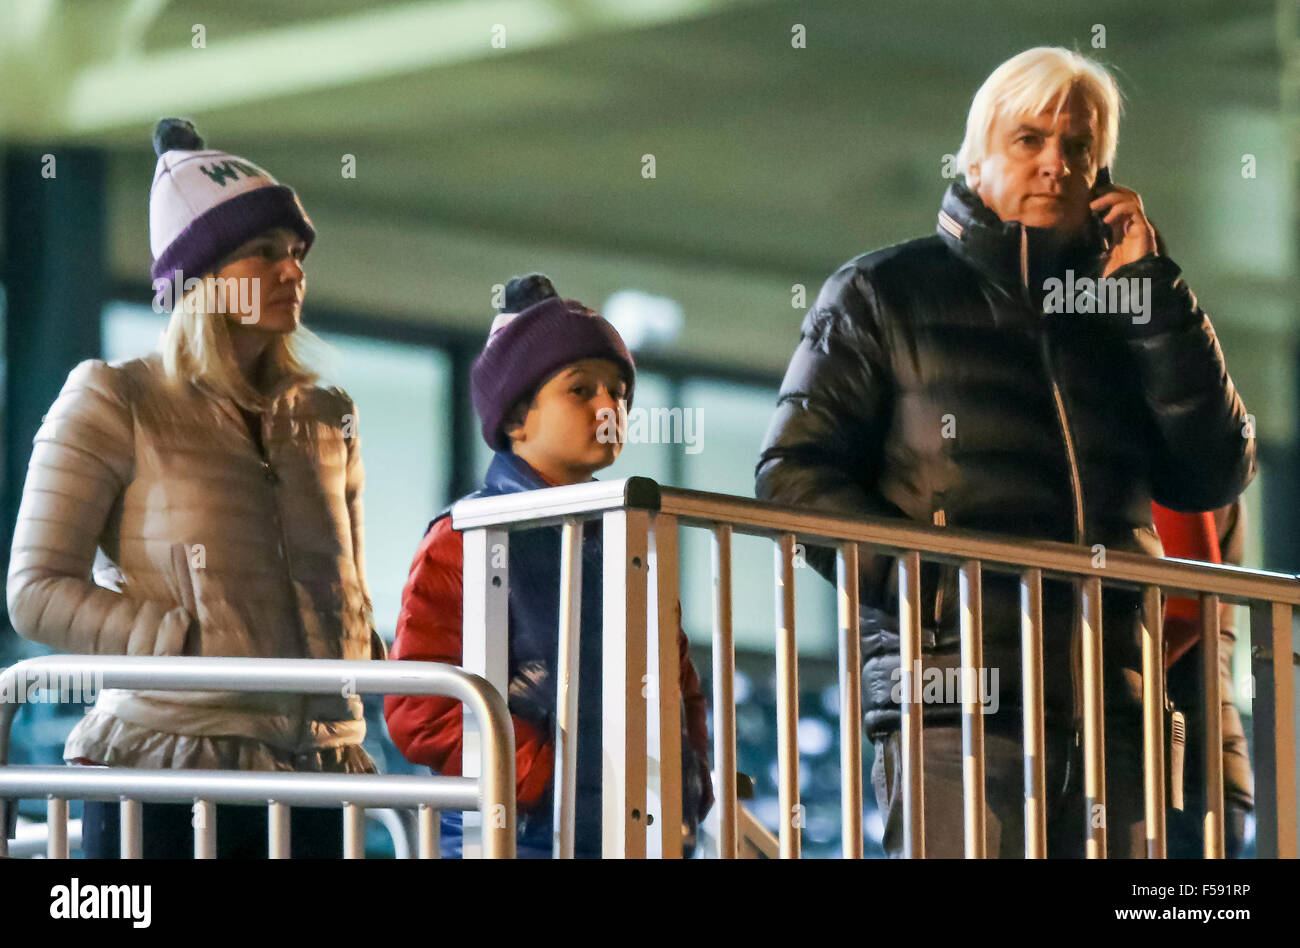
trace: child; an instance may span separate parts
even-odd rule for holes
[[[496,452],[478,497],[584,482],[616,460],[622,443],[598,437],[603,421],[630,399],[636,375],[632,359],[617,332],[605,319],[575,301],[560,299],[547,277],[535,273],[508,282],[504,311],[495,318],[488,341],[471,372],[472,396],[485,439]],[[549,858],[552,848],[554,746],[560,574],[560,527],[513,531],[510,540],[508,703],[515,727],[519,858]],[[462,536],[452,528],[448,509],[434,518],[416,555],[403,594],[392,658],[462,664]],[[600,857],[602,560],[599,520],[584,526],[578,713],[575,856]],[[407,759],[448,776],[461,774],[462,704],[441,697],[389,696],[384,705],[390,734]],[[679,630],[681,690],[685,709],[682,749],[683,816],[689,840],[712,804],[705,702],[683,635]],[[444,857],[460,857],[461,814],[443,813],[441,845]]]

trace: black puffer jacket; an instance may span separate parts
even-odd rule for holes
[[[1255,450],[1243,404],[1229,376],[1213,328],[1171,259],[1153,254],[1117,269],[1111,277],[1150,278],[1150,320],[1140,325],[1125,315],[1043,314],[1044,280],[1073,269],[1076,277],[1100,273],[1101,233],[1095,219],[1086,236],[1064,246],[1055,231],[1001,221],[959,181],[944,196],[937,235],[855,257],[830,276],[803,324],[756,471],[757,498],[854,516],[889,516],[982,531],[1163,555],[1152,521],[1151,500],[1180,512],[1215,509],[1234,500],[1255,475]],[[897,565],[895,559],[861,551],[861,623],[864,662],[863,705],[868,733],[874,737],[899,727]],[[1044,580],[1044,686],[1049,726],[1069,727],[1081,718],[1079,616],[1070,583]],[[1018,576],[984,570],[984,665],[997,673],[999,721],[1015,724],[1020,692]],[[1140,710],[1140,602],[1138,593],[1107,588],[1102,596],[1107,710],[1133,716]],[[921,569],[925,667],[955,667],[960,663],[956,567],[928,563]],[[924,706],[926,725],[959,720],[960,701]],[[810,549],[807,561],[833,579],[833,552]]]

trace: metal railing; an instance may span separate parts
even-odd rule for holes
[[[732,496],[661,487],[650,479],[635,477],[461,501],[452,508],[453,526],[464,535],[464,665],[504,692],[506,684],[509,531],[549,525],[562,526],[554,854],[572,856],[582,521],[599,517],[603,523],[603,688],[602,854],[606,857],[681,856],[679,822],[681,767],[676,602],[678,594],[677,528],[701,528],[712,535],[714,762],[720,811],[719,856],[737,857],[735,658],[731,601],[731,548],[734,533],[770,538],[775,557],[778,759],[781,857],[800,856],[795,612],[794,555],[797,542],[836,550],[843,855],[859,859],[863,853],[858,545],[898,557],[904,855],[924,857],[921,695],[911,669],[922,657],[920,567],[922,559],[959,566],[961,681],[972,682],[983,660],[982,571],[987,568],[1020,576],[1026,857],[1046,856],[1042,584],[1045,577],[1076,581],[1081,593],[1084,787],[1089,809],[1106,804],[1101,594],[1103,586],[1142,590],[1142,631],[1144,808],[1148,856],[1165,857],[1164,650],[1160,592],[1200,598],[1204,668],[1206,787],[1205,853],[1222,859],[1224,852],[1224,792],[1220,750],[1219,603],[1248,605],[1257,686],[1254,697],[1257,845],[1260,856],[1296,857],[1296,795],[1292,607],[1300,603],[1300,580],[1290,575],[1111,551],[1098,567],[1091,549],[1062,543],[1024,540],[881,518],[846,519]],[[962,688],[965,855],[985,857],[984,740],[976,688]],[[1106,824],[1082,813],[1088,858],[1107,856]]]
[[[10,728],[21,703],[0,701],[0,828],[7,827],[12,799],[47,797],[48,856],[67,857],[68,799],[122,801],[122,858],[140,858],[142,850],[141,801],[194,802],[195,857],[212,859],[216,854],[216,803],[262,804],[268,806],[268,841],[271,858],[287,858],[290,850],[289,806],[342,807],[345,857],[363,858],[365,808],[408,808],[418,811],[418,854],[422,858],[436,857],[436,814],[443,809],[478,811],[482,848],[465,848],[465,857],[512,858],[515,854],[515,753],[513,729],[504,698],[483,679],[454,666],[434,663],[290,659],[53,655],[22,661],[0,672],[0,694],[16,695],[32,681],[93,681],[101,688],[191,691],[204,690],[330,695],[349,694],[436,695],[457,698],[469,709],[476,737],[474,751],[465,750],[463,777],[316,773],[9,765]],[[8,854],[8,831],[0,832],[0,857]]]

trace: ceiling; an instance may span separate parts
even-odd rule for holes
[[[684,308],[684,329],[669,353],[779,373],[796,340],[801,310],[791,307],[792,284],[805,284],[810,299],[835,265],[861,251],[930,232],[944,187],[943,156],[957,150],[970,97],[994,65],[1027,46],[1055,43],[1094,53],[1115,67],[1127,100],[1115,178],[1138,189],[1203,298],[1224,312],[1215,324],[1251,358],[1269,359],[1276,349],[1249,342],[1257,334],[1291,337],[1296,297],[1294,166],[1280,119],[1277,5],[1269,0],[1157,2],[898,2],[695,0],[608,0],[394,3],[155,0],[20,1],[0,8],[0,81],[5,87],[0,126],[8,139],[44,145],[92,144],[108,150],[111,265],[119,280],[145,282],[148,268],[147,195],[154,162],[148,139],[155,119],[171,113],[192,117],[211,145],[246,156],[298,189],[321,234],[309,264],[308,320],[313,299],[387,320],[486,330],[492,285],[528,268],[546,270],[564,293],[598,305],[614,291],[630,287],[675,298]],[[1243,184],[1240,155],[1259,155],[1259,178]],[[796,24],[806,30],[806,48],[791,46]],[[342,175],[344,155],[355,156],[355,178]],[[642,176],[645,155],[654,155],[655,177]]]

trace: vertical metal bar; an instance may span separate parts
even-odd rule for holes
[[[1217,595],[1205,593],[1200,597],[1203,688],[1204,700],[1203,709],[1204,715],[1202,759],[1205,763],[1205,775],[1204,854],[1206,859],[1224,859],[1225,855],[1224,791],[1220,638],[1220,601]]]
[[[291,853],[290,811],[288,806],[271,800],[268,804],[268,854],[270,859],[289,859]]]
[[[1032,568],[1021,573],[1020,589],[1021,597],[1022,706],[1024,739],[1024,810],[1026,859],[1043,859],[1047,857],[1046,834],[1045,725],[1043,673],[1042,569]]]
[[[861,686],[859,583],[859,564],[858,547],[855,542],[845,541],[838,546],[836,561],[838,620],[838,643],[841,776],[842,852],[845,859],[863,859],[863,838],[862,819],[863,805]]]
[[[920,582],[920,552],[910,551],[898,559],[898,581],[902,725],[901,729],[904,853],[905,858],[925,858],[923,734],[919,682],[922,664]]]
[[[652,824],[648,847],[650,854],[669,859],[682,859],[683,795],[682,701],[680,682],[679,634],[681,619],[678,591],[677,518],[671,514],[653,513],[651,517],[651,536],[649,581],[654,593],[650,600],[654,613],[653,634],[648,636],[648,699],[657,698],[657,703],[649,706],[647,725],[649,759],[658,761],[657,778],[653,780],[654,793],[648,787],[648,808],[659,822],[658,833]]]
[[[1084,708],[1085,833],[1087,858],[1102,859],[1107,857],[1107,820],[1105,779],[1103,663],[1102,590],[1100,577],[1089,577],[1083,580],[1083,620],[1082,637]]]
[[[647,553],[649,522],[647,510],[611,510],[603,514],[603,682],[602,854],[604,858],[644,858],[646,839],[646,703],[642,690],[646,682]]]
[[[365,808],[344,802],[342,815],[343,821],[343,859],[364,859],[365,847]]]
[[[963,750],[964,849],[966,858],[986,859],[985,749],[984,744],[983,699],[981,684],[988,679],[983,668],[982,631],[982,572],[979,560],[968,560],[959,569],[960,631]]]
[[[713,633],[712,642],[714,737],[714,760],[717,777],[719,816],[719,859],[734,859],[738,857],[738,821],[736,712],[734,700],[735,656],[732,622],[732,586],[731,569],[732,529],[729,524],[718,524],[711,529],[711,557]]]
[[[428,806],[421,805],[417,811],[418,841],[418,859],[440,859],[440,815],[438,811]]]
[[[1142,647],[1144,808],[1147,858],[1156,859],[1166,858],[1166,802],[1164,713],[1165,709],[1164,643],[1160,587],[1149,584],[1143,591],[1142,620],[1143,624]]]
[[[120,854],[122,859],[142,859],[142,811],[140,801],[122,798],[120,805]]]
[[[1294,702],[1292,624],[1292,607],[1284,603],[1256,601],[1250,607],[1255,700],[1253,711],[1256,757],[1256,799],[1257,853],[1260,858],[1295,858],[1297,850]]]
[[[582,589],[582,523],[578,518],[569,517],[564,520],[561,533],[560,587],[558,656],[559,674],[557,699],[553,837],[553,857],[571,859],[574,854],[574,832],[576,813],[577,718],[579,685],[579,660]]]
[[[195,800],[192,811],[192,821],[194,832],[194,858],[199,859],[217,859],[216,832],[216,806],[211,800]]]
[[[780,535],[774,548],[776,589],[776,687],[778,726],[778,793],[781,815],[779,831],[780,855],[782,859],[801,858],[801,829],[805,823],[799,791],[797,652],[795,617],[794,561],[796,541],[795,534],[785,533]]]
[[[54,796],[47,796],[47,857],[51,859],[65,859],[69,857],[68,838],[68,801]]]
[[[463,639],[462,668],[483,677],[504,696],[508,693],[509,534],[504,530],[495,528],[480,528],[463,531]],[[463,718],[462,775],[482,779],[481,757],[484,740],[476,715],[464,714]],[[462,818],[462,854],[465,859],[483,857],[483,834],[482,815],[477,811],[465,811]]]

